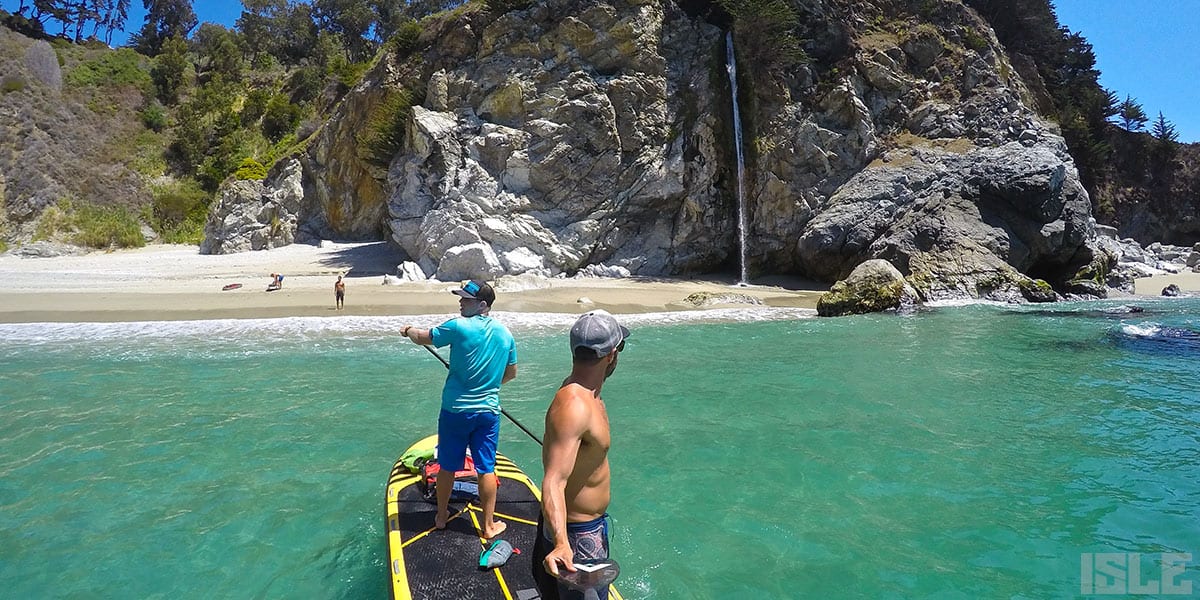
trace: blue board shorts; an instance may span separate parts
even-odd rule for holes
[[[466,449],[470,448],[476,471],[480,474],[493,473],[495,469],[500,424],[499,415],[491,412],[454,412],[443,410],[439,414],[438,429],[438,461],[441,468],[456,471],[462,469],[465,463]]]

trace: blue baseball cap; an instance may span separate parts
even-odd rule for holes
[[[477,280],[467,280],[462,282],[460,288],[450,292],[461,297],[480,300],[492,305],[495,299],[495,293],[492,287],[488,283]]]

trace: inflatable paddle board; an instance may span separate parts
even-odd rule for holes
[[[479,567],[480,555],[492,543],[482,537],[482,511],[469,475],[462,471],[456,473],[455,491],[450,504],[451,518],[444,530],[435,530],[436,503],[426,482],[429,469],[425,464],[434,454],[438,436],[432,435],[414,444],[397,460],[391,471],[386,488],[385,505],[389,579],[392,600],[425,599],[483,599],[532,600],[540,598],[531,571],[531,559],[540,508],[540,490],[510,458],[497,454],[496,473],[498,477],[496,518],[508,524],[506,530],[498,537],[516,548],[503,566],[485,570]],[[621,600],[621,595],[610,585],[610,599]]]

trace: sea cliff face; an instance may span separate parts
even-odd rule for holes
[[[739,255],[737,182],[724,28],[731,20],[714,6],[656,1],[547,0],[506,14],[476,4],[426,21],[415,51],[385,53],[299,156],[278,166],[300,176],[267,178],[303,191],[295,219],[275,217],[274,223],[294,227],[294,239],[389,237],[428,274],[444,280],[526,273],[556,275],[603,263],[646,276],[736,270]],[[1103,293],[1103,287],[1079,283],[1100,280],[1112,258],[1098,249],[1089,200],[1056,127],[1037,118],[1028,92],[984,21],[958,2],[870,2],[795,0],[790,3],[808,60],[784,66],[764,64],[762,38],[733,22],[735,50],[741,50],[739,105],[746,123],[746,243],[750,274],[792,273],[834,282],[868,259],[881,258],[894,264],[923,297],[1015,297],[1028,278],[1042,278],[1062,292]],[[402,145],[383,170],[363,158],[360,137],[368,117],[389,90],[413,96]],[[205,247],[218,252],[229,232],[213,225]]]

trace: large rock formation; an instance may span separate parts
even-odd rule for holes
[[[478,4],[424,22],[417,53],[386,53],[300,157],[309,215],[297,227],[312,236],[367,237],[381,229],[427,273],[442,279],[526,273],[553,275],[603,263],[637,274],[681,274],[735,268],[738,261],[736,175],[723,29],[662,0],[546,0],[504,15]],[[924,3],[920,17],[903,2],[850,3],[831,0],[793,0],[811,63],[767,69],[753,31],[736,31],[735,39],[745,45],[741,106],[747,124],[749,255],[751,273],[795,273],[833,282],[872,257],[892,261],[925,298],[1019,295],[1033,276],[1064,290],[1096,294],[1112,257],[1097,249],[1088,200],[1060,136],[1029,109],[1030,96],[984,21],[959,2]],[[364,163],[350,143],[384,89],[418,93],[406,130],[406,143],[384,175]]]
[[[297,241],[297,232],[305,204],[300,163],[295,159],[286,159],[276,164],[265,180],[236,180],[222,186],[221,195],[210,211],[205,227],[205,238],[200,248],[202,254],[222,254],[274,248],[288,245]]]
[[[717,181],[728,165],[716,133],[729,107],[712,77],[712,52],[720,48],[721,31],[688,17],[671,3],[608,4],[549,2],[491,19],[482,12],[438,24],[437,37],[457,37],[453,57],[426,57],[428,64],[444,65],[429,76],[425,107],[414,107],[407,153],[397,157],[390,172],[389,224],[393,239],[428,272],[442,279],[530,272],[551,275],[598,263],[620,265],[635,273],[672,273],[710,270],[724,261],[733,247],[733,200]]]

